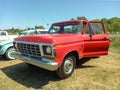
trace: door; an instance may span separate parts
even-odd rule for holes
[[[107,35],[106,30],[103,23],[101,22],[89,22],[86,29],[85,30],[84,35],[83,33],[84,41],[84,56],[95,56],[104,55],[108,54],[109,42],[108,33]]]

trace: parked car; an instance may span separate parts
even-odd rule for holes
[[[0,43],[0,56],[4,56],[8,59],[12,60],[16,58],[15,57],[14,58],[13,53],[15,50],[13,47],[13,40],[6,40],[1,42]]]
[[[19,35],[19,37],[29,35],[40,34],[44,34],[48,33],[48,30],[46,29],[32,29],[34,30],[29,30],[21,32]]]
[[[13,47],[13,39],[10,39],[8,34],[7,31],[0,31],[0,56],[4,56],[8,59],[15,59],[15,57],[13,57],[12,53],[15,51]]]
[[[13,41],[14,37],[13,39],[9,38],[9,36],[7,32],[8,31],[0,31],[0,56],[5,56],[7,59],[12,60],[16,58],[14,57],[13,52],[15,51],[13,47]],[[41,34],[46,33],[49,31],[46,29],[36,29],[38,30],[33,29],[35,30],[30,30],[24,31],[19,34],[19,38],[20,37],[28,35]]]
[[[18,59],[26,62],[26,63],[34,65],[51,71],[57,71],[58,76],[63,79],[67,78],[71,76],[75,68],[77,59],[78,60],[81,60],[81,58],[92,57],[94,57],[108,54],[109,45],[110,41],[108,36],[106,28],[103,22],[99,21],[78,20],[77,20],[69,20],[71,21],[66,21],[54,23],[52,24],[50,29],[49,30],[49,34],[40,35],[26,36],[15,38],[14,43],[14,48],[16,49],[16,53],[15,51],[14,55],[19,58]]]
[[[8,40],[9,39],[7,31],[0,31],[0,42],[6,40]]]

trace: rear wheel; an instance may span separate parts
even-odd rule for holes
[[[71,76],[75,68],[76,63],[76,59],[75,56],[71,55],[67,55],[69,56],[66,56],[61,66],[57,71],[58,76],[63,79],[67,78]]]
[[[12,47],[10,48],[6,51],[5,55],[7,59],[12,60],[16,58],[14,57],[13,54],[15,51],[16,50]]]

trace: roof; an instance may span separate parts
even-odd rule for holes
[[[54,24],[58,24],[67,23],[80,22],[88,22],[88,20],[67,20],[69,21],[64,21],[52,23]]]
[[[8,31],[0,30],[0,32],[6,32]]]

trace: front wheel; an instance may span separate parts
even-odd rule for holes
[[[10,48],[6,51],[5,55],[7,59],[12,60],[16,58],[14,57],[13,54],[15,51],[16,50],[12,47]]]
[[[58,76],[63,79],[67,78],[71,76],[75,68],[76,63],[76,59],[75,56],[71,55],[67,55],[69,56],[66,56],[64,60],[63,61],[63,62],[61,66],[57,71]]]

